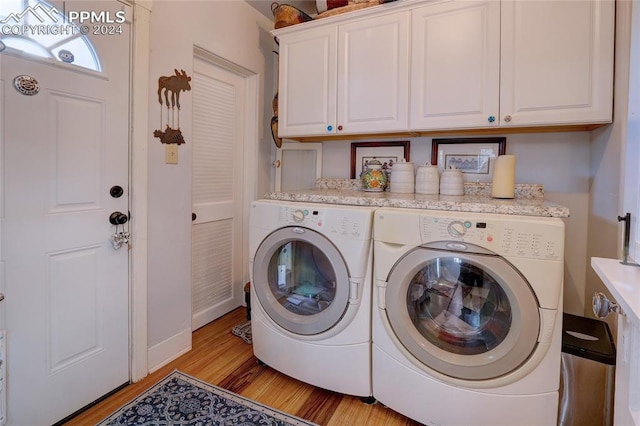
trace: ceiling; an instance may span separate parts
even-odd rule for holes
[[[315,0],[282,0],[276,3],[283,4],[287,4],[295,7],[301,10],[311,16],[315,16],[317,13]],[[271,6],[274,1],[272,0],[245,0],[248,4],[260,11],[264,15],[271,19],[273,18],[273,14],[271,10]]]

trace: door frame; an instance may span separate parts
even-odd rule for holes
[[[204,73],[215,80],[219,77],[206,73],[202,67],[206,67],[213,72],[223,73],[235,80],[234,87],[242,88],[241,96],[233,95],[237,105],[236,110],[242,109],[240,126],[235,126],[234,133],[236,128],[242,128],[233,139],[243,148],[239,150],[234,149],[232,156],[233,168],[243,168],[232,174],[240,180],[240,195],[233,197],[232,205],[234,226],[240,233],[240,241],[239,258],[235,261],[237,252],[233,249],[232,262],[232,296],[228,299],[213,306],[208,306],[209,311],[194,312],[192,299],[191,308],[191,330],[204,326],[213,319],[219,317],[221,312],[229,312],[229,309],[235,309],[243,303],[243,286],[248,280],[248,245],[245,241],[248,234],[248,206],[255,196],[255,192],[247,192],[249,185],[247,179],[255,180],[255,176],[250,172],[257,167],[248,161],[249,155],[256,149],[248,150],[247,144],[255,140],[254,135],[257,112],[255,106],[258,102],[257,91],[257,76],[254,72],[228,60],[198,45],[193,45],[193,68],[194,82],[196,73]],[[191,243],[191,255],[190,262],[192,269],[190,287],[193,293],[194,288],[193,261],[195,255],[192,234]],[[195,209],[193,190],[193,161],[191,167],[191,182],[192,208]],[[195,221],[192,218],[191,225],[192,232],[194,225],[203,224],[199,218]],[[236,246],[237,239],[235,230],[232,245]],[[237,285],[239,280],[242,286]]]
[[[130,379],[134,383],[148,375],[148,351],[147,296],[148,276],[147,272],[148,232],[148,141],[149,113],[148,102],[133,102],[133,99],[149,100],[150,62],[150,24],[152,1],[126,0],[133,8],[133,34],[130,52],[131,58],[130,110],[131,124],[129,171],[129,205],[132,213],[131,228],[131,246],[129,268],[130,296]]]

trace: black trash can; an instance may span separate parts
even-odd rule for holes
[[[563,318],[562,351],[562,360],[558,422],[559,426],[597,426],[609,426],[613,424],[613,395],[615,371],[616,351],[612,335],[607,323],[595,319],[564,313]]]

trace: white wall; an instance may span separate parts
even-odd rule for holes
[[[543,184],[547,200],[564,205],[570,209],[571,217],[565,219],[566,233],[564,310],[582,316],[585,304],[585,275],[587,267],[587,231],[589,199],[590,167],[590,132],[575,132],[573,133],[556,133],[493,135],[506,137],[506,153],[516,155],[516,182]],[[350,166],[350,141],[332,141],[323,143],[323,177],[349,178]],[[431,160],[431,138],[412,138],[410,152],[411,160],[416,167]],[[378,140],[372,137],[371,141]]]
[[[173,74],[174,68],[185,70],[189,76],[193,74],[193,49],[196,45],[259,75],[260,105],[257,120],[260,131],[256,156],[260,160],[256,172],[258,177],[255,190],[260,195],[269,189],[270,161],[273,146],[267,120],[271,115],[271,96],[273,92],[274,42],[269,32],[273,27],[273,22],[243,1],[154,1],[151,18],[150,97],[148,101],[150,121],[149,133],[148,260],[148,329],[149,369],[153,370],[190,348],[191,344],[191,144],[192,136],[191,115],[193,94],[189,92],[181,92],[180,127],[186,143],[179,147],[179,164],[173,165],[165,164],[165,146],[152,135],[154,130],[165,127],[160,122],[160,105],[157,98],[157,82],[159,77]]]

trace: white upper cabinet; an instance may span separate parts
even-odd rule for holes
[[[594,123],[607,123],[612,121],[613,86],[614,7],[616,2],[610,0],[592,1],[530,1],[510,0],[501,2],[501,69],[500,126],[529,126]]]
[[[408,130],[409,30],[409,11],[346,24],[339,27],[338,50],[339,54],[338,67],[338,100],[337,131],[350,134]]]
[[[424,6],[413,10],[412,33],[411,130],[428,130],[460,128],[469,129],[491,127],[525,127],[607,123],[612,121],[614,1],[488,1],[453,1]]]
[[[279,78],[278,101],[278,133],[280,137],[329,134],[334,132],[336,116],[337,68],[337,27],[333,26],[298,32],[279,37]]]
[[[336,26],[321,27],[279,35],[280,52],[279,65],[279,136],[283,137],[408,131],[409,27],[409,11],[372,17]]]
[[[614,17],[615,2],[611,0],[567,1],[523,0],[459,0],[426,1],[412,0],[311,22],[274,31],[280,42],[279,97],[279,135],[294,138],[364,134],[405,134],[454,129],[503,129],[511,127],[585,126],[610,123],[612,119],[613,87]]]
[[[415,129],[446,129],[463,127],[476,128],[498,126],[500,86],[500,2],[493,0],[481,1],[450,1],[413,9],[411,28],[412,35],[411,68],[411,111],[410,128]]]

